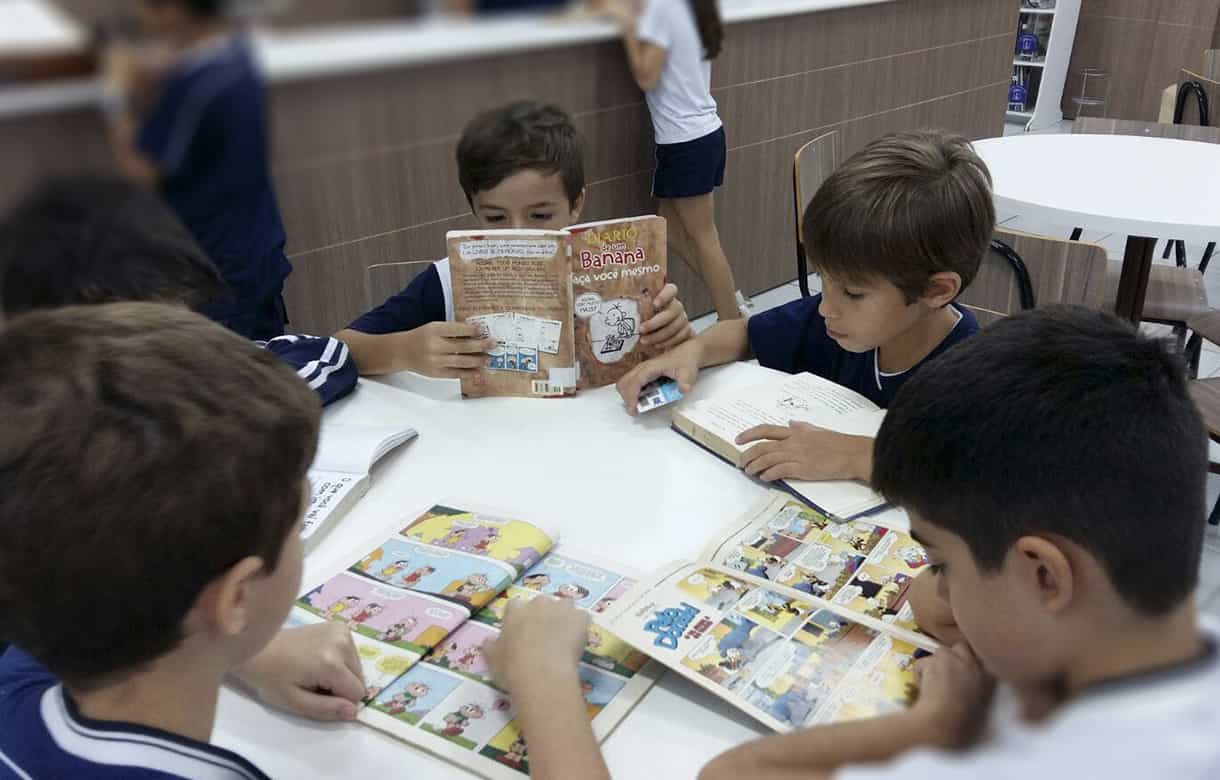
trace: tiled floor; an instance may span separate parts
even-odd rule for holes
[[[1220,529],[1210,525],[1205,532],[1205,543],[1197,595],[1200,607],[1215,620],[1220,620]],[[753,314],[787,303],[801,296],[796,280],[753,296]],[[1016,214],[998,215],[1004,226],[1045,235],[1070,235],[1073,226],[1059,226],[1033,223]],[[1116,234],[1099,234],[1086,232],[1082,239],[1102,244],[1112,258],[1121,258],[1126,237]],[[1200,363],[1200,376],[1220,376],[1220,346],[1205,343]],[[1209,299],[1214,307],[1220,308],[1220,266],[1205,275]],[[1209,510],[1220,497],[1220,475],[1208,475],[1208,506]],[[1203,246],[1187,245],[1188,262],[1195,265],[1203,253]],[[715,322],[715,314],[697,318],[692,324],[697,331],[701,331]],[[815,276],[810,276],[810,289],[815,293],[820,289],[820,280]],[[1213,443],[1211,456],[1214,461],[1220,462],[1220,446]],[[1149,332],[1168,331],[1164,326],[1144,325]],[[1050,132],[1065,132],[1070,130],[1070,122]],[[1157,246],[1156,262],[1173,262],[1161,260],[1161,246]]]

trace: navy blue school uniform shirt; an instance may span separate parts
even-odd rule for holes
[[[285,317],[281,296],[283,282],[292,269],[283,251],[285,235],[270,177],[265,92],[251,49],[243,37],[233,36],[217,40],[184,56],[166,76],[159,98],[143,118],[136,141],[139,151],[159,168],[162,195],[220,270],[233,295],[205,311],[208,315],[251,339],[268,339],[282,334]]]
[[[165,780],[176,778],[219,780],[264,780],[267,776],[245,759],[228,750],[157,729],[134,724],[97,721],[83,716],[55,676],[30,656],[14,647],[0,656],[0,778],[40,779],[45,778],[88,778],[92,780]]]
[[[951,303],[959,318],[955,326],[939,345],[919,364],[904,372],[886,375],[878,368],[876,348],[864,353],[854,353],[844,349],[827,334],[824,319],[818,311],[821,300],[821,294],[807,298],[802,298],[780,307],[752,316],[748,321],[748,332],[751,349],[762,366],[791,373],[808,372],[820,376],[859,393],[883,408],[888,406],[903,383],[923,364],[979,330],[978,322],[968,310]]]
[[[325,406],[348,395],[356,387],[358,380],[358,370],[346,344],[334,338],[299,335],[286,335],[264,342],[255,342],[292,367],[307,385],[319,395],[322,405]]]
[[[357,318],[347,327],[358,332],[378,335],[412,330],[428,323],[453,320],[449,260],[445,258],[430,265],[413,279],[406,288],[389,298],[379,306]]]

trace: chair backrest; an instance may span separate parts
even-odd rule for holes
[[[377,307],[389,297],[403,290],[417,275],[425,270],[432,261],[406,261],[376,264],[366,267],[365,283],[366,311]]]
[[[803,244],[802,225],[804,213],[810,202],[821,185],[839,165],[841,153],[841,143],[838,131],[831,131],[810,141],[799,148],[794,156],[794,199],[797,242]]]
[[[1204,52],[1204,67],[1201,75],[1210,80],[1216,81],[1220,82],[1220,49],[1211,49]]]
[[[1220,128],[1200,126],[1196,124],[1173,124],[1092,117],[1083,117],[1074,121],[1072,127],[1073,134],[1106,134],[1178,139],[1220,144]]]
[[[997,230],[995,236],[1013,249],[1024,262],[1032,284],[1035,302],[1039,305],[1055,303],[1077,304],[1100,310],[1105,308],[1106,250],[1100,245],[1050,238],[1012,231]],[[973,312],[981,324],[985,325],[1022,309],[1020,286],[1009,262],[997,252],[989,250],[980,265],[979,271],[972,283],[958,298],[958,302]]]
[[[1210,108],[1210,124],[1217,124],[1217,113],[1220,109],[1220,79],[1215,79],[1184,69],[1180,74],[1179,85],[1189,82],[1196,82],[1201,86]],[[1183,108],[1180,123],[1184,125],[1201,125],[1199,109],[1199,102],[1194,95],[1186,95],[1184,102],[1180,91],[1178,100],[1183,103]]]

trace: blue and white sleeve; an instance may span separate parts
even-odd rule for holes
[[[355,388],[358,377],[358,370],[346,344],[332,337],[319,337],[303,335],[285,335],[263,343],[264,347],[292,366],[309,387],[318,393],[324,406],[346,396]]]

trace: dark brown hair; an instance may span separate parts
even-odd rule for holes
[[[560,173],[569,203],[573,205],[585,188],[583,141],[569,115],[556,106],[533,101],[519,101],[489,110],[476,116],[466,127],[459,141],[456,153],[459,181],[471,206],[475,194],[495,187],[507,178],[523,170],[534,170],[549,174]]]
[[[28,193],[0,222],[0,307],[7,318],[32,309],[129,300],[179,303],[196,310],[227,295],[228,289],[220,274],[184,226],[153,191],[118,177],[75,176],[47,181]]]
[[[802,224],[806,252],[815,271],[850,282],[867,283],[870,279],[883,278],[900,288],[910,304],[923,295],[931,274],[955,271],[960,277],[963,290],[973,280],[994,232],[995,216],[989,171],[964,137],[937,131],[911,131],[885,135],[871,142],[833,172],[820,187],[805,211]]]
[[[695,18],[697,27],[704,50],[705,59],[711,60],[717,58],[722,49],[723,31],[723,23],[718,7],[718,0],[689,0],[690,6]]]
[[[61,308],[22,315],[0,331],[0,519],[0,636],[23,648],[68,683],[82,685],[168,653],[181,638],[181,623],[205,585],[245,556],[260,556],[272,572],[288,535],[298,532],[304,476],[316,448],[320,406],[316,395],[278,358],[205,318],[178,307],[146,303],[115,303]]]

